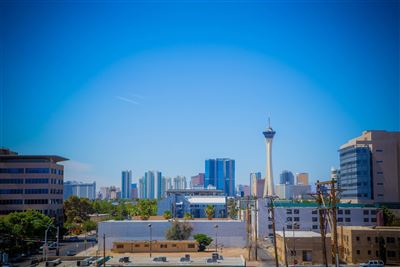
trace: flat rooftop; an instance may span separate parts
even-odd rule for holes
[[[191,258],[191,262],[180,262],[180,258],[176,257],[168,257],[166,253],[167,262],[154,262],[153,258],[147,257],[130,257],[131,262],[124,264],[120,263],[119,260],[122,257],[114,257],[110,259],[107,263],[107,265],[114,266],[136,266],[134,267],[144,266],[199,266],[197,267],[204,266],[221,266],[240,267],[245,266],[245,261],[240,257],[227,257],[214,263],[207,263],[207,258],[210,257],[205,257]]]
[[[285,234],[286,238],[304,238],[321,237],[321,235],[319,233],[310,231],[297,231],[299,230],[292,231],[288,230],[290,231],[286,231]],[[282,237],[283,237],[283,231],[276,231],[276,234]]]
[[[341,226],[338,228],[343,227],[344,230],[355,230],[372,231],[381,231],[379,232],[388,231],[399,231],[400,233],[400,227],[392,226],[378,226],[374,227],[364,226]]]

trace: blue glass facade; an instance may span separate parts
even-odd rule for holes
[[[209,185],[215,186],[219,190],[223,190],[227,196],[234,196],[235,192],[235,160],[227,159],[223,159],[209,159],[205,161],[205,185],[206,189]]]
[[[359,199],[368,200],[373,199],[373,184],[371,172],[371,153],[369,147],[360,147],[352,146],[340,150],[340,176],[338,180],[338,186],[342,191],[341,198],[346,199]]]
[[[122,171],[121,192],[121,198],[124,199],[130,199],[131,197],[131,190],[132,176],[132,172],[130,171]]]
[[[294,185],[294,176],[292,172],[285,170],[286,171],[282,171],[282,173],[280,175],[280,184],[283,184]]]

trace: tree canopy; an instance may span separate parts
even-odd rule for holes
[[[174,221],[169,229],[167,229],[166,234],[166,239],[171,240],[187,240],[190,236],[193,229],[193,228],[190,223],[186,222],[184,222]]]

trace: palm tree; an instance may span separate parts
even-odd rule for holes
[[[210,205],[208,205],[205,209],[205,213],[207,214],[207,217],[210,221],[214,216],[215,210],[214,206]]]

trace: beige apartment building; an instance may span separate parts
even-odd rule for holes
[[[284,240],[283,235],[283,231],[276,231],[276,240],[278,256],[280,263],[285,264],[285,254],[287,253],[286,257],[289,265],[306,265],[323,264],[323,248],[322,244],[321,235],[318,233],[310,231],[301,231],[297,230],[295,231],[286,231],[285,238]],[[331,261],[330,253],[331,249],[331,239],[328,234],[325,239],[325,243],[327,252],[327,258],[329,264]],[[285,248],[285,241],[286,243],[286,251]]]
[[[302,184],[300,185],[308,185],[309,183],[309,174],[307,173],[296,173],[296,184],[298,185]]]
[[[4,215],[18,211],[25,211],[31,209],[36,210],[44,214],[55,218],[57,223],[62,223],[63,219],[63,180],[64,166],[57,163],[68,159],[59,156],[51,155],[20,155],[8,149],[0,149],[0,215]]]
[[[339,185],[343,191],[342,195],[342,199],[362,203],[400,203],[400,132],[393,132],[373,130],[363,131],[361,136],[355,138],[342,145],[339,150],[340,156],[340,168]]]
[[[369,260],[382,260],[387,264],[400,266],[400,227],[376,227],[354,226],[341,226],[338,230],[338,240],[340,260],[347,263],[355,264],[365,262]]]

